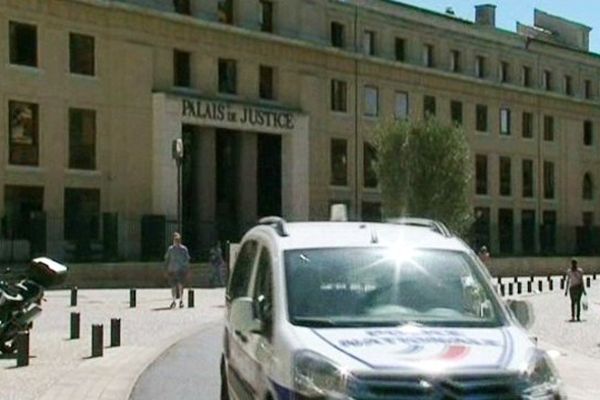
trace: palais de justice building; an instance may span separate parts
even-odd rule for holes
[[[375,125],[384,119],[421,119],[430,114],[445,122],[462,124],[472,146],[474,177],[472,204],[477,218],[473,231],[473,245],[488,244],[493,254],[584,253],[594,249],[596,219],[600,216],[599,193],[600,56],[589,52],[589,27],[535,10],[533,26],[518,24],[515,33],[495,27],[495,6],[476,6],[474,22],[460,19],[450,9],[439,13],[385,0],[0,0],[0,116],[0,213],[3,217],[1,255],[28,250],[66,258],[102,254],[107,258],[130,259],[160,254],[177,217],[177,168],[172,156],[172,140],[182,137],[185,153],[182,169],[183,229],[186,242],[197,255],[217,240],[234,240],[261,215],[282,215],[290,220],[327,219],[331,203],[347,203],[351,219],[378,220],[381,215],[379,187],[372,167],[376,155],[370,143]]]

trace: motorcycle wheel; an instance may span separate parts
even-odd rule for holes
[[[16,348],[14,341],[9,341],[11,342],[0,343],[0,353],[7,354],[12,354],[15,352]]]

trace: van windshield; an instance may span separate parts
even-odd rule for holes
[[[504,320],[499,307],[483,274],[468,254],[460,252],[423,249],[356,248],[321,248],[315,249],[288,250],[284,253],[287,288],[288,309],[291,323],[296,325],[326,327],[395,326],[410,323],[431,326],[460,327],[494,327],[502,325]]]

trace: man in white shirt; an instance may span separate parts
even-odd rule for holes
[[[573,258],[571,261],[571,268],[566,272],[567,278],[567,283],[565,293],[565,297],[569,293],[571,301],[571,321],[580,321],[581,296],[586,293],[583,280],[583,270],[577,266],[577,260]]]

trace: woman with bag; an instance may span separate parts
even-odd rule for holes
[[[567,272],[567,281],[565,295],[566,297],[568,292],[571,300],[571,322],[576,321],[574,320],[580,321],[581,300],[582,295],[586,294],[583,279],[583,270],[577,266],[577,261],[574,257],[571,261],[571,268]]]

